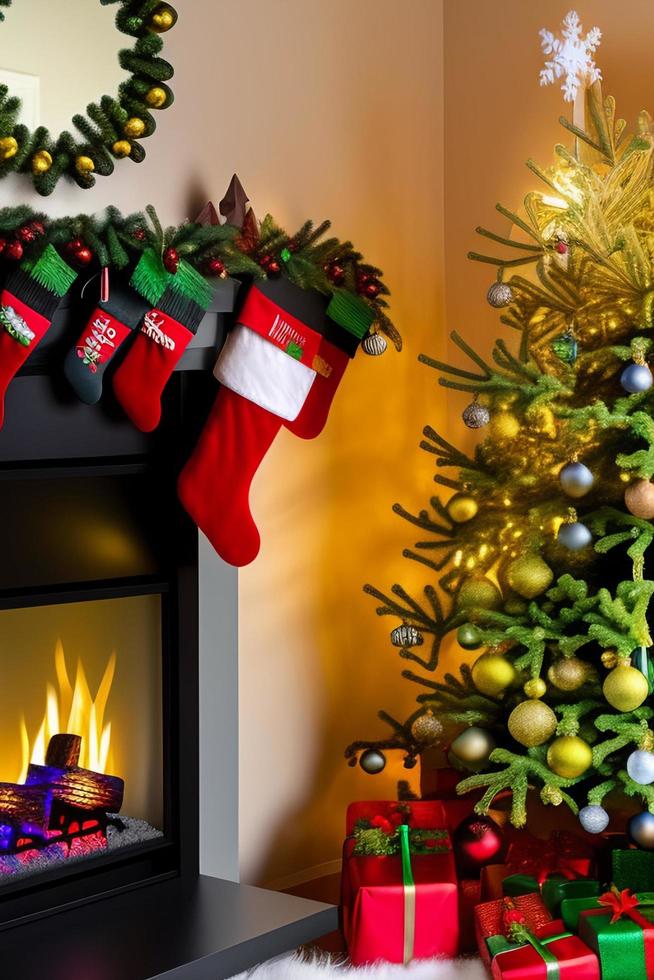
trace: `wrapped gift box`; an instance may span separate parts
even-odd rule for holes
[[[535,877],[530,875],[516,874],[505,878],[503,882],[503,895],[508,896],[515,896],[532,893],[539,890],[545,904],[554,917],[560,917],[563,900],[570,900],[594,898],[600,894],[600,886],[597,880],[586,878],[578,878],[570,879],[558,874],[551,875],[539,885]]]
[[[494,980],[600,980],[600,969],[597,957],[591,949],[578,937],[565,932],[561,920],[554,920],[527,943],[497,952],[492,961],[491,973]]]
[[[477,945],[475,926],[475,909],[481,900],[481,882],[477,879],[459,879],[459,928],[460,934],[459,953],[471,953],[476,951]]]
[[[342,882],[342,918],[343,930],[352,963],[356,966],[381,960],[398,963],[437,956],[454,957],[459,947],[459,891],[451,848],[444,853],[411,855],[411,868],[414,884],[411,888],[405,887],[401,856],[357,856],[353,855],[354,841],[349,838],[345,843]],[[438,801],[421,801],[410,804],[410,826],[415,829],[435,829],[444,827],[444,810]],[[348,835],[352,833],[358,820],[384,816],[390,818],[397,809],[397,802],[354,803],[348,808],[347,823]],[[408,934],[411,935],[409,956],[406,947]]]
[[[611,910],[604,908],[582,911],[578,924],[579,937],[597,954],[600,963],[602,980],[654,980],[654,923],[654,905],[635,908],[615,921]],[[654,895],[648,895],[648,899],[654,903]]]
[[[475,923],[478,952],[489,969],[492,957],[498,950],[506,946],[506,928],[505,919],[507,908],[512,904],[524,918],[525,926],[536,935],[540,935],[543,927],[548,926],[553,921],[553,917],[542,901],[540,894],[535,894],[519,896],[511,900],[501,899],[479,904],[475,910]],[[497,937],[504,941],[500,943]]]
[[[612,851],[611,856],[612,875],[611,880],[620,889],[628,888],[636,892],[654,891],[654,852],[637,849],[618,849]]]

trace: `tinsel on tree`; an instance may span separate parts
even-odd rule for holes
[[[449,746],[448,761],[462,772],[457,792],[482,791],[476,810],[485,814],[498,794],[512,791],[511,820],[519,827],[526,821],[528,787],[536,788],[545,804],[570,806],[588,830],[603,830],[614,793],[634,797],[645,812],[654,813],[654,750],[650,609],[654,588],[654,524],[654,389],[650,367],[654,322],[654,131],[649,113],[642,112],[632,133],[596,81],[587,91],[584,129],[562,118],[567,144],[556,146],[556,163],[547,169],[527,163],[538,183],[518,214],[499,204],[496,209],[513,225],[509,236],[478,228],[487,248],[469,257],[496,269],[487,300],[501,311],[503,334],[486,360],[456,333],[451,337],[463,356],[452,366],[423,355],[420,360],[440,374],[440,384],[471,396],[462,420],[484,437],[468,455],[427,425],[421,448],[435,457],[437,492],[417,515],[396,504],[394,510],[417,529],[418,541],[403,554],[423,565],[429,582],[418,599],[396,584],[388,593],[368,584],[364,590],[378,601],[378,615],[398,618],[391,637],[407,666],[401,675],[417,688],[417,708],[404,722],[380,712],[390,729],[387,739],[354,742],[345,752],[349,761],[373,772],[384,766],[384,749],[402,749],[409,769],[429,745]],[[461,662],[459,671],[434,680],[442,641],[451,634],[457,638]]]

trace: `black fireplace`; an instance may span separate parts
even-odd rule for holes
[[[233,305],[233,284],[220,282],[213,307],[166,389],[162,425],[150,436],[133,429],[108,394],[97,407],[83,406],[67,388],[59,370],[61,355],[79,331],[79,311],[66,310],[8,391],[4,429],[0,433],[0,787],[0,975],[5,980],[64,980],[141,980],[161,976],[199,980],[225,976],[334,927],[333,909],[200,875],[199,845],[199,713],[198,534],[176,499],[176,477],[195,440],[217,389],[209,370],[224,333],[224,312]],[[217,752],[238,752],[235,744],[215,746]]]

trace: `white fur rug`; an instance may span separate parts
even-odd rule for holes
[[[328,957],[320,957],[308,962],[304,956],[288,955],[270,961],[258,966],[248,973],[239,975],[231,980],[330,980],[391,980],[486,980],[487,974],[480,960],[440,960],[418,961],[406,966],[387,964],[358,968],[331,962]]]

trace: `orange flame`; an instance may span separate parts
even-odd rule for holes
[[[55,666],[58,690],[50,683],[46,684],[46,707],[43,719],[31,744],[24,715],[21,719],[20,730],[22,754],[22,768],[17,783],[25,783],[29,764],[44,764],[47,747],[52,736],[61,733],[77,734],[82,737],[79,766],[104,774],[111,765],[111,722],[104,723],[105,710],[114,678],[116,662],[115,651],[110,656],[95,697],[91,694],[82,661],[78,660],[74,688],[70,682],[62,643],[58,639],[55,649]]]

